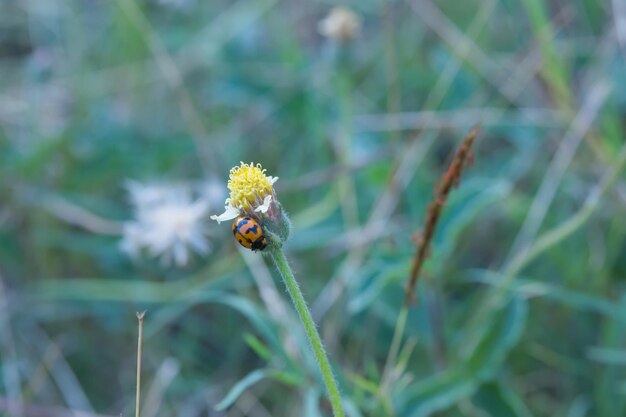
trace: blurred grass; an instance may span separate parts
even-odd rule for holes
[[[11,415],[131,414],[134,392],[135,312],[147,309],[144,366],[146,413],[162,416],[328,416],[330,411],[317,370],[279,282],[261,261],[241,256],[226,225],[209,224],[212,253],[177,271],[150,259],[130,260],[118,249],[120,223],[133,217],[123,188],[126,179],[225,183],[228,169],[242,160],[259,162],[279,178],[277,194],[294,221],[289,257],[318,321],[351,416],[619,416],[625,414],[625,355],[626,187],[622,173],[626,100],[626,64],[618,44],[612,4],[594,1],[372,1],[347,3],[362,17],[362,33],[352,43],[337,45],[318,35],[316,25],[335,3],[274,0],[202,1],[192,0],[38,1],[0,0],[0,279],[0,413]],[[409,312],[405,337],[389,386],[383,386],[383,371],[413,252],[412,235],[419,230],[434,187],[462,137],[476,122],[483,122],[475,160],[446,206],[419,289],[419,303]],[[598,84],[608,86],[592,113],[588,105]],[[544,200],[538,190],[555,180],[553,197]],[[615,176],[594,201],[600,183],[613,169]],[[561,176],[548,176],[551,166],[565,160]],[[534,204],[546,215],[528,218]],[[521,232],[528,220],[537,233]],[[212,212],[221,212],[221,203],[214,200]]]

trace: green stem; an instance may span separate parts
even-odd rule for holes
[[[303,324],[312,347],[330,397],[334,417],[344,417],[339,391],[329,362],[317,329],[298,284],[289,266],[281,247],[270,251],[271,256],[284,281],[294,305]]]

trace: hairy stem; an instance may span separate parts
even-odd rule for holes
[[[295,308],[303,324],[322,374],[323,379],[328,391],[333,411],[334,417],[344,417],[339,391],[327,356],[317,329],[298,284],[289,266],[286,258],[281,248],[272,249],[270,253],[276,267],[280,273],[287,288]]]

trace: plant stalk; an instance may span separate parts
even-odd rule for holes
[[[286,286],[296,310],[302,322],[311,345],[329,395],[334,417],[344,417],[340,394],[327,356],[322,344],[320,336],[298,284],[283,252],[282,248],[279,248],[270,250],[270,254],[276,267],[280,273]]]
[[[140,398],[141,376],[141,370],[142,348],[143,325],[143,321],[146,311],[137,314],[138,324],[138,340],[137,359],[136,392],[135,413],[135,417],[139,417],[140,413]]]

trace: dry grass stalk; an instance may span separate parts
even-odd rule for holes
[[[138,339],[137,362],[137,371],[136,394],[136,398],[135,417],[139,417],[140,411],[140,396],[141,374],[142,345],[143,321],[146,311],[139,313],[137,313],[138,325]]]
[[[463,170],[472,162],[472,153],[471,148],[480,128],[476,126],[468,133],[456,153],[448,169],[442,177],[440,184],[436,187],[434,199],[429,206],[422,234],[417,243],[417,248],[414,260],[406,290],[404,304],[407,305],[414,300],[414,292],[420,272],[425,260],[429,254],[429,249],[431,241],[443,208],[445,204],[450,191],[459,184]]]

